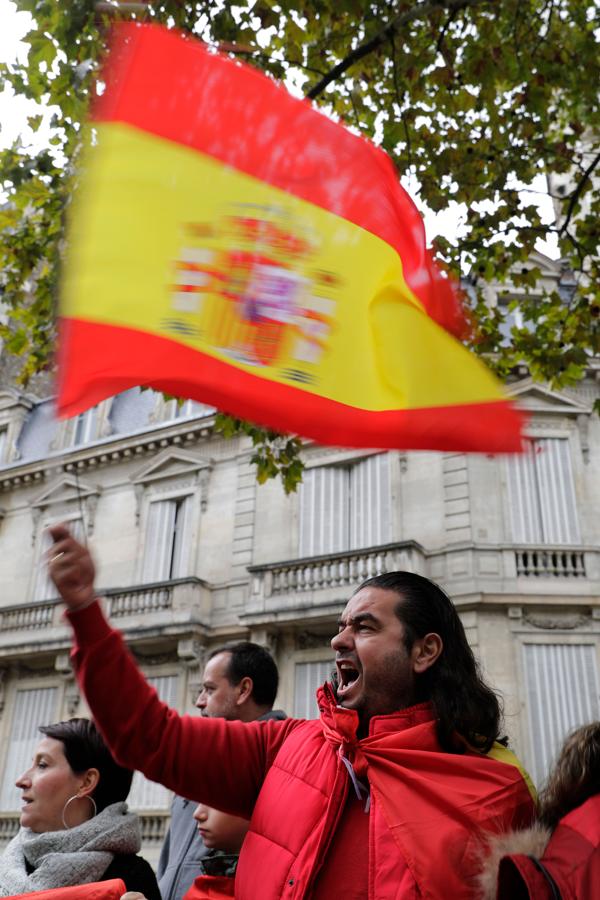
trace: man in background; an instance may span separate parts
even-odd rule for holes
[[[240,642],[227,645],[212,652],[203,673],[202,688],[195,704],[204,716],[247,722],[265,719],[285,719],[285,713],[272,709],[278,689],[278,673],[276,665],[269,652],[255,643]],[[198,827],[193,815],[197,803],[175,795],[171,810],[171,823],[162,848],[158,866],[158,881],[163,900],[181,900],[198,875],[205,870],[213,874],[222,868],[225,875],[234,869],[237,859],[230,854],[207,848],[198,832]]]

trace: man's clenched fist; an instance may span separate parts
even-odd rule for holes
[[[92,602],[95,597],[94,583],[95,573],[95,567],[88,549],[77,541],[70,533],[66,525],[57,525],[49,528],[49,532],[54,542],[47,555],[49,572],[50,576],[66,605],[73,610]]]

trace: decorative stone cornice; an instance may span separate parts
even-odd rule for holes
[[[0,493],[42,482],[47,478],[76,470],[78,474],[132,459],[139,460],[171,447],[186,448],[208,441],[214,433],[214,414],[198,420],[186,420],[144,432],[120,436],[111,436],[95,443],[57,452],[36,460],[22,462],[0,469]]]

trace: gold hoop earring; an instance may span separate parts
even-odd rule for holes
[[[63,808],[62,815],[62,822],[65,830],[69,830],[71,828],[77,826],[69,826],[66,821],[65,817],[67,808],[72,801],[82,799],[88,800],[92,804],[93,812],[91,819],[97,815],[97,806],[92,796],[90,795],[72,795],[66,802]]]

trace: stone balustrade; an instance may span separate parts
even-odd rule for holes
[[[270,573],[270,596],[292,592],[313,591],[333,587],[354,585],[374,575],[400,568],[414,568],[423,559],[423,549],[413,542],[400,543],[315,557],[277,564],[266,567]]]
[[[116,591],[107,591],[106,596],[108,604],[108,614],[111,619],[127,616],[144,614],[166,610],[172,608],[173,594],[173,585],[168,583],[161,583],[150,586],[141,586],[129,589]]]
[[[145,847],[151,844],[162,844],[170,821],[170,815],[168,811],[161,812],[145,812],[139,813],[140,818],[142,842]]]
[[[108,589],[98,593],[106,599],[108,615],[112,619],[137,618],[176,609],[190,609],[195,605],[200,608],[203,616],[207,616],[210,611],[210,590],[200,578],[190,577],[124,588]],[[5,633],[40,631],[61,627],[62,605],[57,598],[25,604],[0,607],[0,634]]]
[[[0,609],[0,632],[19,631],[23,630],[28,631],[48,628],[52,626],[55,612],[56,601],[49,601],[24,605],[5,607]]]
[[[161,844],[164,839],[169,823],[169,811],[151,811],[139,813],[143,848],[147,848],[151,845]],[[19,826],[19,813],[3,812],[0,815],[0,852],[17,833]]]
[[[600,550],[596,548],[560,546],[455,544],[435,550],[426,550],[414,540],[248,567],[251,579],[250,590],[238,615],[241,623],[266,622],[271,613],[277,619],[283,612],[295,609],[319,611],[346,598],[350,589],[372,575],[397,570],[408,570],[428,576],[443,585],[452,596],[465,596],[488,591],[494,594],[538,591],[541,579],[547,592],[558,595],[590,594],[600,589]],[[109,616],[126,630],[143,617],[158,626],[165,622],[165,614],[183,622],[191,614],[207,625],[213,622],[217,591],[196,576],[104,591]],[[21,635],[62,630],[62,605],[55,598],[33,603],[0,607],[0,644],[13,647]]]
[[[585,554],[583,550],[567,548],[569,547],[524,548],[515,550],[515,557],[518,576],[573,578],[586,578]]]
[[[592,593],[597,582],[600,589],[600,552],[597,548],[545,546],[456,544],[435,550],[425,550],[415,541],[399,543],[249,567],[252,578],[251,595],[240,618],[250,625],[265,624],[270,616],[281,620],[292,617],[295,611],[304,615],[319,615],[329,604],[342,602],[348,595],[348,590],[372,575],[397,570],[408,570],[430,577],[446,588],[451,596],[464,597],[488,591],[492,594],[535,593],[539,590],[539,580],[544,578],[549,593],[566,596]]]
[[[0,813],[0,850],[4,848],[8,843],[17,833],[19,826],[19,813]]]

